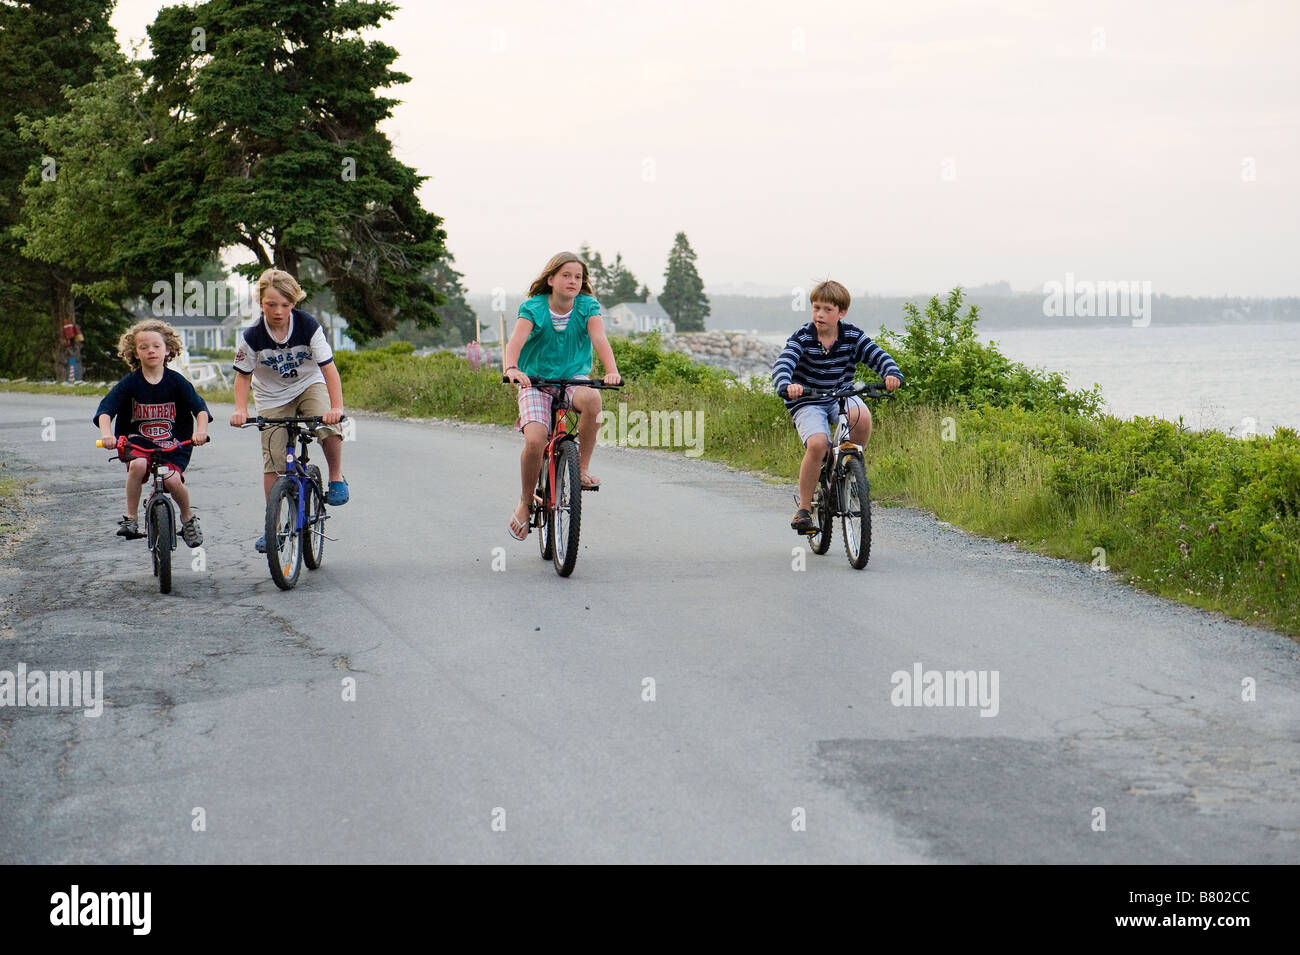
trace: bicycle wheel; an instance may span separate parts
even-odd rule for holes
[[[301,539],[298,527],[298,488],[296,482],[287,477],[281,477],[274,484],[267,502],[265,529],[268,564],[272,578],[280,589],[288,590],[295,586],[301,569],[302,559]]]
[[[315,465],[308,465],[307,471],[311,481],[308,487],[305,514],[306,525],[303,531],[306,541],[303,556],[307,568],[311,570],[317,569],[322,565],[325,542],[324,528],[327,517],[321,472]]]
[[[554,551],[554,526],[551,513],[548,507],[549,489],[547,474],[548,460],[544,455],[537,485],[536,496],[542,500],[541,506],[535,503],[531,506],[536,514],[540,557],[545,561],[553,559]]]
[[[552,521],[554,537],[554,562],[557,573],[563,578],[572,574],[578,556],[581,510],[581,481],[577,446],[574,440],[562,440],[556,449],[555,506]]]
[[[854,454],[843,458],[841,479],[844,543],[846,554],[854,569],[863,569],[869,560],[871,541],[870,491],[863,460]]]
[[[833,520],[835,512],[833,495],[829,484],[825,483],[824,476],[819,476],[818,483],[814,490],[811,513],[813,522],[817,530],[809,536],[810,546],[814,554],[823,555],[830,549],[832,537]]]
[[[155,572],[158,578],[160,592],[164,594],[171,592],[172,578],[171,556],[175,545],[175,532],[172,511],[166,499],[161,497],[150,503],[150,536],[155,565]]]

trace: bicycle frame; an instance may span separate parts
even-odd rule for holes
[[[153,508],[156,500],[161,497],[171,511],[173,535],[179,525],[177,505],[165,486],[167,475],[160,474],[158,456],[167,452],[154,447],[150,448],[132,443],[128,435],[125,447],[131,451],[128,457],[145,459],[148,472],[148,478],[152,484],[150,493],[142,509],[144,524],[144,535],[151,553],[156,549],[156,540],[151,532],[153,525]],[[177,442],[177,447],[191,446],[192,440]]]

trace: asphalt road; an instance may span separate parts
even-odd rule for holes
[[[71,707],[0,707],[0,861],[9,862],[1219,862],[1300,862],[1300,649],[1291,639],[1137,593],[1107,575],[952,531],[920,511],[876,509],[873,557],[865,572],[850,569],[840,543],[794,570],[790,488],[663,452],[599,448],[593,467],[606,487],[585,497],[581,558],[567,581],[505,529],[517,488],[518,437],[505,429],[360,417],[344,458],[353,501],[333,510],[324,567],[281,593],[253,548],[263,517],[256,432],[214,426],[215,443],[195,451],[189,477],[206,536],[204,570],[192,570],[182,546],[173,595],[159,596],[143,545],[113,536],[122,507],[122,467],[94,448],[93,398],[0,394],[0,474],[36,478],[24,515],[33,524],[3,558],[0,670],[102,670],[106,703],[98,718]],[[986,705],[903,706],[893,674],[920,670],[986,671]]]

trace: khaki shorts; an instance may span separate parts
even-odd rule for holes
[[[281,406],[257,410],[258,415],[268,418],[291,417],[311,417],[322,416],[330,410],[328,390],[324,383],[315,382],[295,399]],[[264,473],[280,473],[284,471],[288,431],[283,427],[262,429],[261,434]],[[336,426],[322,425],[314,432],[318,439],[342,433]]]

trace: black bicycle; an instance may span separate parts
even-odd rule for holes
[[[854,569],[863,569],[869,561],[871,542],[870,488],[866,472],[863,448],[851,441],[847,409],[847,398],[886,398],[892,396],[882,386],[856,382],[849,389],[840,391],[820,391],[804,388],[801,397],[839,400],[838,420],[822,463],[810,510],[814,527],[806,533],[813,553],[821,555],[829,551],[834,517],[841,516],[845,553]],[[777,391],[784,398],[785,386]]]
[[[176,547],[179,522],[176,504],[164,485],[168,475],[160,470],[160,454],[164,453],[150,437],[138,434],[117,437],[116,445],[106,445],[103,439],[96,440],[96,448],[116,447],[116,459],[127,460],[140,457],[147,462],[148,475],[152,483],[152,490],[142,509],[145,530],[144,535],[151,555],[154,575],[158,578],[160,592],[167,595],[172,589],[172,554]],[[192,445],[192,440],[176,442],[176,448]]]
[[[568,387],[574,385],[603,389],[618,389],[623,385],[608,385],[599,380],[530,378],[530,386],[559,389],[551,404],[550,429],[527,526],[539,530],[539,549],[542,560],[553,560],[557,575],[567,578],[572,572],[577,560],[581,519],[581,494],[583,490],[598,491],[598,487],[582,488],[577,435],[569,429],[568,412],[572,410],[568,397]],[[510,382],[509,377],[503,377],[502,382]]]

